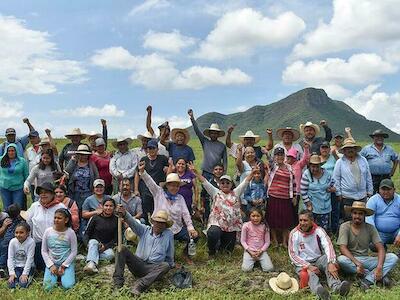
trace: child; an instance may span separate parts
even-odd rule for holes
[[[30,226],[25,222],[21,222],[16,226],[15,231],[15,237],[10,241],[8,251],[8,258],[7,262],[9,275],[8,284],[9,288],[13,289],[18,285],[22,288],[27,288],[31,282],[32,276],[34,272],[34,263],[35,243],[33,239],[30,235]]]
[[[255,262],[258,261],[260,262],[262,270],[265,272],[271,271],[273,267],[271,260],[266,251],[270,243],[270,235],[268,226],[263,222],[263,213],[261,209],[256,207],[250,208],[250,221],[245,223],[242,228],[241,237],[241,243],[245,251],[244,250],[242,269],[244,272],[248,272],[252,270]]]
[[[244,193],[244,198],[248,204],[247,205],[247,213],[254,207],[264,210],[265,206],[266,196],[266,191],[264,182],[260,171],[256,171],[253,178],[250,182]]]
[[[57,281],[58,277],[61,277],[61,284],[66,289],[72,288],[75,284],[75,270],[74,261],[77,254],[77,238],[75,233],[71,228],[71,215],[67,208],[60,208],[55,211],[54,218],[54,223],[53,227],[47,229],[43,235],[41,252],[46,266],[44,277],[43,284],[45,290],[50,290],[57,285]]]

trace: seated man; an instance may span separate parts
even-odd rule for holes
[[[346,296],[350,289],[350,283],[347,281],[340,281],[336,261],[336,257],[332,243],[325,231],[314,223],[313,213],[303,209],[299,214],[299,225],[292,230],[289,237],[288,249],[290,258],[295,267],[298,274],[305,268],[308,272],[308,283],[311,291],[321,299],[330,299],[330,295],[326,288],[321,285],[319,281],[319,274],[324,271],[327,279],[328,286],[338,293],[342,296]]]
[[[393,244],[398,247],[400,246],[400,196],[395,191],[394,184],[391,179],[385,179],[380,182],[379,189],[379,193],[376,194],[369,199],[366,206],[376,213],[366,218],[366,222],[376,227],[385,249],[387,244]]]
[[[357,274],[363,277],[361,281],[361,288],[365,290],[380,280],[386,286],[390,285],[390,280],[387,275],[396,265],[398,258],[395,254],[389,253],[385,255],[385,251],[378,233],[375,227],[365,222],[365,216],[371,216],[375,211],[365,207],[365,202],[355,201],[352,206],[346,206],[344,209],[351,213],[352,220],[344,223],[340,226],[337,243],[340,247],[340,251],[342,255],[338,257],[338,261],[341,268],[346,273]],[[368,252],[370,243],[374,244],[378,252],[378,257],[372,257],[368,256]]]
[[[118,255],[113,276],[114,284],[117,287],[122,287],[124,283],[124,272],[125,264],[127,264],[129,269],[135,276],[139,278],[134,284],[132,290],[132,294],[137,296],[151,285],[154,281],[158,280],[174,266],[174,235],[168,228],[172,226],[168,213],[162,210],[158,211],[152,218],[152,226],[142,225],[128,213],[122,205],[118,205],[117,209],[117,213],[123,217],[130,227],[140,238],[135,255],[131,253],[125,246]]]

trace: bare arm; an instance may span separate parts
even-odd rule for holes
[[[53,151],[53,154],[57,156],[58,156],[59,153],[53,138],[51,134],[51,130],[49,129],[45,129],[45,132],[46,134],[49,139],[50,145]]]
[[[269,150],[273,149],[274,144],[273,139],[273,133],[272,129],[268,128],[266,131],[267,135],[267,143],[265,147],[268,150],[266,151],[271,151]]]
[[[243,160],[243,145],[241,144],[239,144],[237,149],[236,160],[236,165],[240,173],[242,173],[244,169]]]
[[[231,134],[233,132],[234,128],[236,125],[235,123],[234,125],[230,125],[228,128],[227,132],[226,141],[225,140],[226,147],[230,149],[232,147]]]
[[[147,113],[146,122],[146,127],[147,131],[148,131],[152,134],[150,135],[154,135],[154,131],[151,125],[152,119],[151,121],[152,113],[152,106],[149,105],[146,109]]]

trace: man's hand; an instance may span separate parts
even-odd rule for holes
[[[100,207],[95,210],[95,211],[97,215],[101,215],[103,213],[103,209],[104,208]]]
[[[62,265],[61,265],[58,270],[58,276],[62,276],[63,275],[65,271],[65,267]]]
[[[48,137],[51,133],[51,130],[47,128],[46,130],[45,128],[45,132]]]
[[[334,278],[338,280],[339,280],[338,268],[336,264],[332,263],[329,263],[328,266],[328,271],[332,276]]]
[[[325,120],[321,120],[320,123],[321,126],[326,126],[327,125],[327,121]]]
[[[23,123],[28,124],[29,123],[29,119],[28,118],[24,118],[22,119]]]
[[[138,167],[139,175],[142,175],[144,173],[145,169],[145,161],[140,161]]]
[[[393,244],[398,247],[400,246],[400,235],[397,235],[395,239]]]
[[[99,253],[103,253],[105,251],[105,247],[103,243],[99,243]]]
[[[9,284],[10,284],[14,283],[16,276],[14,275],[10,275],[8,280]]]
[[[29,187],[24,187],[23,190],[26,195],[29,195],[30,191]]]
[[[149,113],[153,112],[152,111],[152,107],[150,104],[148,107],[147,105],[146,111]]]
[[[117,215],[120,217],[125,217],[126,213],[126,209],[125,208],[122,204],[118,204],[116,207],[116,211],[115,209]]]
[[[310,201],[306,203],[306,209],[311,212],[313,211],[313,207],[311,201]]]
[[[189,234],[192,238],[196,238],[198,235],[197,231],[193,229],[194,230],[189,230]]]
[[[346,127],[345,130],[346,133],[350,133],[351,132],[351,128],[350,127]]]
[[[272,135],[273,132],[271,128],[267,128],[266,131],[267,135]]]
[[[377,266],[375,270],[375,280],[378,281],[382,280],[382,274],[383,276],[382,270],[382,266]]]
[[[297,199],[298,198],[294,197],[292,199],[292,205],[295,207],[297,204]]]
[[[311,265],[309,265],[308,268],[309,271],[314,273],[318,275],[319,273],[320,275],[320,271],[318,267]]]
[[[227,131],[230,135],[233,131],[236,125],[235,123],[234,125],[230,125],[227,130]]]
[[[104,119],[102,119],[100,120],[103,127],[106,126],[106,120]]]
[[[133,193],[134,196],[140,197],[140,192],[137,190],[136,189]]]
[[[52,274],[57,276],[58,274],[58,270],[56,266],[54,265],[53,264],[50,268],[51,275]]]
[[[189,109],[188,112],[188,116],[189,114],[190,118],[194,118],[194,114],[192,109]]]
[[[363,266],[360,262],[357,262],[356,265],[357,274],[361,276],[364,276],[365,274],[365,270]]]

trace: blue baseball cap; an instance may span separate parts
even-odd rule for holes
[[[146,148],[153,148],[158,149],[158,141],[155,139],[150,139],[152,140],[148,141]]]

